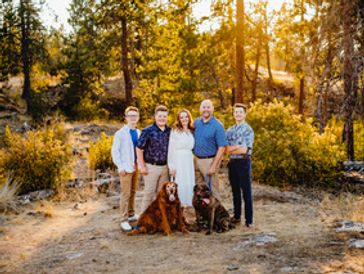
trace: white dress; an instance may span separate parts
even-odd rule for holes
[[[195,184],[195,178],[193,157],[192,150],[194,146],[194,135],[190,132],[184,132],[176,130],[172,130],[170,135],[168,153],[168,165],[169,169],[176,170],[176,174],[175,181],[178,185],[178,194],[182,204],[182,206],[192,206],[193,188]]]

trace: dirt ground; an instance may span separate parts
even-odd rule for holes
[[[364,251],[348,249],[347,240],[353,235],[342,235],[335,233],[334,222],[343,217],[363,221],[364,203],[362,197],[350,195],[335,198],[325,195],[319,199],[293,192],[282,192],[267,186],[254,185],[254,229],[250,230],[240,226],[226,233],[207,236],[203,233],[191,232],[187,238],[177,231],[171,238],[160,234],[131,237],[122,232],[119,226],[120,219],[117,196],[111,197],[101,194],[86,198],[80,196],[64,201],[42,201],[23,207],[18,215],[13,214],[2,216],[0,225],[0,272],[5,273],[364,273]],[[263,245],[245,244],[251,237],[263,234],[274,235],[277,241]],[[231,210],[231,197],[225,173],[220,176],[221,187],[225,206]],[[137,194],[136,205],[140,206],[141,194],[140,190]],[[186,213],[189,221],[193,221],[193,210]]]
[[[129,237],[120,228],[119,197],[96,193],[88,187],[69,189],[61,199],[57,198],[49,201],[39,201],[19,208],[19,212],[0,215],[0,273],[364,273],[364,250],[348,248],[348,240],[354,237],[364,239],[364,234],[335,233],[335,223],[339,220],[348,220],[364,222],[364,197],[352,194],[343,194],[339,196],[298,190],[280,191],[271,187],[254,183],[254,229],[248,230],[243,226],[239,226],[229,232],[207,236],[203,232],[197,233],[191,232],[187,238],[177,231],[171,238],[160,234]],[[74,146],[84,153],[89,141],[96,139],[100,133],[110,127],[110,135],[121,125],[108,125],[106,129],[100,126],[79,124],[70,126]],[[220,188],[225,207],[232,213],[232,198],[225,168],[220,172]],[[76,163],[74,172],[76,178],[93,176],[87,168],[87,159],[84,154]],[[274,240],[265,244],[252,241],[256,236]],[[141,186],[136,196],[136,207],[138,212],[142,196]],[[194,222],[194,210],[187,210],[186,215],[188,222]]]

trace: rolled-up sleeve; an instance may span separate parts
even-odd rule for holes
[[[137,145],[136,145],[138,149],[144,150],[148,140],[148,133],[146,129],[145,129],[143,130],[142,130],[141,134],[137,142]]]
[[[216,130],[216,142],[218,147],[223,147],[227,146],[227,141],[225,133],[224,128],[222,125],[218,125],[217,129]]]

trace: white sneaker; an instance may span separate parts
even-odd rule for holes
[[[135,214],[133,215],[129,217],[128,216],[128,221],[137,221],[139,219],[139,215],[137,214]]]
[[[132,229],[132,228],[128,222],[129,221],[124,221],[122,222],[121,222],[120,226],[123,231],[131,231]]]

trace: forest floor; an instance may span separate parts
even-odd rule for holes
[[[359,195],[344,193],[339,196],[335,196],[319,191],[306,191],[294,189],[282,191],[269,186],[254,183],[254,228],[250,230],[241,225],[226,233],[207,235],[203,232],[192,232],[186,237],[178,231],[170,237],[160,234],[129,237],[120,228],[119,197],[97,193],[86,184],[83,188],[68,189],[61,197],[31,203],[19,208],[17,213],[10,213],[0,216],[0,273],[364,273],[364,249],[349,248],[348,241],[352,238],[364,239],[363,233],[336,232],[336,223],[341,220],[364,222],[364,198]],[[228,183],[226,169],[220,171],[220,188],[224,205],[232,213],[232,199]],[[76,174],[85,169],[85,158],[79,157]],[[136,196],[136,206],[138,211],[143,193],[141,186]],[[194,222],[193,210],[188,210],[186,214],[189,222]],[[78,136],[78,144],[88,144]],[[82,128],[86,125],[76,125]]]

